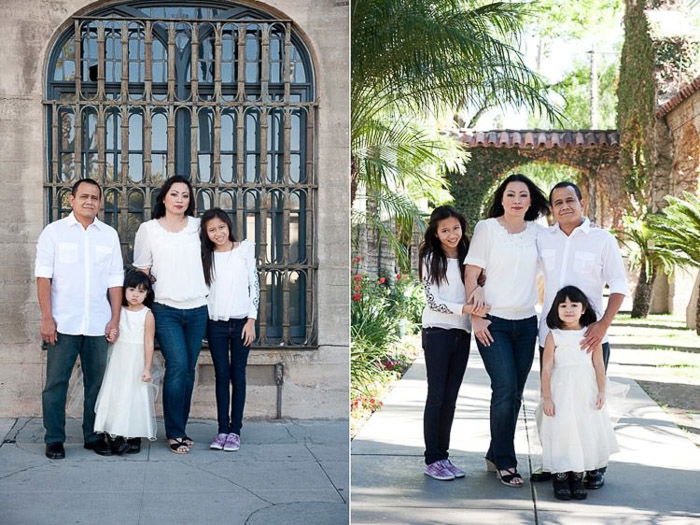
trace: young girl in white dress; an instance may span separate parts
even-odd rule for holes
[[[124,284],[124,294],[119,329],[119,336],[116,342],[110,346],[107,366],[96,404],[95,432],[103,432],[110,437],[112,454],[135,453],[140,452],[140,437],[156,440],[156,425],[154,405],[156,393],[152,375],[155,325],[154,316],[146,305],[152,303],[154,294],[149,277],[141,271],[132,270],[126,274]]]
[[[585,499],[587,494],[583,484],[584,472],[605,467],[611,454],[619,451],[611,421],[605,408],[606,394],[606,380],[602,349],[600,344],[589,353],[580,348],[580,344],[587,326],[596,321],[596,315],[584,293],[575,286],[566,286],[557,292],[547,318],[547,325],[551,330],[545,340],[541,378],[542,384],[542,400],[538,409],[537,419],[543,454],[543,469],[553,473],[554,496],[558,499]]]
[[[241,431],[246,392],[246,369],[249,350],[256,337],[255,325],[259,300],[259,288],[254,243],[249,240],[237,242],[233,234],[231,220],[227,213],[218,207],[204,212],[201,221],[200,237],[205,281],[210,290],[208,297],[208,307],[207,338],[215,372],[218,431],[210,445],[211,450],[238,451],[241,443]]]

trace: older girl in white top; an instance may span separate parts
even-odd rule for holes
[[[208,300],[209,318],[207,325],[207,337],[215,371],[218,433],[209,447],[214,450],[235,451],[239,449],[246,390],[246,367],[250,347],[256,336],[255,329],[259,299],[259,290],[254,243],[248,240],[237,242],[233,236],[231,219],[222,209],[216,208],[206,211],[202,218],[200,237],[205,280],[210,289]]]
[[[497,189],[486,220],[477,223],[471,245],[465,261],[467,265],[466,292],[476,307],[486,304],[492,308],[486,319],[472,317],[474,335],[487,372],[490,376],[492,393],[490,412],[491,443],[486,455],[487,469],[496,473],[501,482],[510,487],[522,487],[523,480],[517,469],[517,461],[514,449],[514,435],[521,403],[522,392],[533,361],[537,328],[535,305],[537,300],[536,277],[538,255],[536,245],[537,232],[541,227],[532,221],[549,212],[547,200],[541,190],[524,175],[514,174],[506,178]],[[484,288],[477,285],[477,278],[483,270],[486,278]]]
[[[473,312],[471,305],[467,305],[461,263],[466,255],[469,244],[466,234],[466,219],[451,206],[441,206],[433,210],[419,254],[419,273],[426,296],[426,306],[423,313],[422,345],[425,355],[428,391],[424,413],[425,465],[424,474],[438,480],[452,480],[466,474],[450,462],[448,450],[456,401],[469,356],[470,324],[469,314]],[[484,315],[486,310],[482,308],[478,313]]]
[[[181,176],[175,176],[166,180],[159,192],[152,214],[153,220],[141,224],[136,235],[134,247],[134,266],[151,274],[155,279],[154,285],[155,299],[152,310],[156,324],[156,334],[166,365],[163,387],[163,405],[166,434],[172,451],[181,454],[188,453],[194,441],[186,435],[186,426],[189,414],[194,383],[196,365],[206,327],[207,315],[207,289],[202,268],[199,238],[199,219],[194,217],[194,195],[189,181]]]

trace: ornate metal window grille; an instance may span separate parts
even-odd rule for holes
[[[45,191],[46,219],[51,222],[69,213],[68,198],[73,182],[87,176],[102,182],[104,193],[104,219],[120,232],[125,261],[131,261],[135,233],[141,222],[149,219],[158,188],[167,177],[177,174],[191,178],[199,213],[216,205],[230,213],[237,238],[255,239],[260,275],[259,348],[314,348],[316,344],[314,304],[315,274],[314,218],[316,186],[314,167],[315,120],[317,107],[310,59],[290,20],[275,19],[263,12],[220,2],[183,2],[178,5],[144,1],[110,6],[90,16],[73,16],[71,26],[58,40],[49,63],[46,107],[48,151]]]

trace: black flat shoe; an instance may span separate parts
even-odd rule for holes
[[[141,438],[131,438],[126,441],[129,446],[128,450],[125,452],[128,454],[135,454],[140,452],[141,446]]]
[[[579,473],[571,473],[569,477],[569,483],[571,494],[571,498],[578,500],[583,500],[587,498],[587,493],[584,487],[583,478],[585,473],[581,472]]]
[[[84,448],[93,451],[97,454],[103,456],[111,456],[112,452],[111,447],[102,439],[90,442],[84,444]]]
[[[548,481],[552,479],[552,473],[541,470],[543,469],[538,469],[538,470],[532,473],[530,477],[530,482],[543,482]]]
[[[128,451],[130,447],[129,445],[123,437],[118,437],[110,441],[110,448],[113,455],[122,455]]]
[[[553,475],[552,480],[554,495],[556,499],[563,500],[570,500],[572,496],[571,491],[569,484],[569,472],[563,473],[557,473]]]
[[[605,471],[601,469],[586,472],[586,477],[584,485],[586,489],[593,490],[600,489],[604,484]]]
[[[55,442],[53,443],[47,443],[45,449],[45,454],[47,458],[52,459],[65,459],[65,450],[62,442]]]

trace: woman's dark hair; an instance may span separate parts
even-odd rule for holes
[[[447,270],[447,258],[437,234],[438,225],[440,221],[453,217],[459,221],[462,231],[462,237],[457,247],[458,251],[458,258],[461,265],[468,252],[469,244],[469,239],[467,235],[467,223],[465,217],[452,206],[444,205],[434,209],[430,216],[429,223],[424,236],[424,240],[419,249],[419,277],[422,281],[423,263],[427,258],[429,262],[429,275],[427,276],[430,283],[439,284],[443,281],[447,282],[446,272]],[[462,282],[464,282],[464,272],[460,271]]]
[[[225,211],[220,208],[213,208],[206,211],[202,216],[200,226],[201,255],[205,280],[207,287],[211,285],[212,278],[214,271],[214,261],[213,252],[216,246],[209,238],[206,231],[206,226],[209,221],[215,218],[219,219],[227,225],[229,230],[229,240],[236,242],[233,232],[233,225],[230,217]]]
[[[562,328],[563,324],[558,314],[558,306],[567,299],[572,302],[581,303],[584,310],[580,319],[580,323],[583,328],[597,321],[596,314],[587,297],[580,289],[574,286],[566,286],[558,291],[554,299],[546,319],[547,326],[552,329],[557,329]]]
[[[542,190],[524,175],[515,173],[508,176],[496,189],[491,203],[487,213],[487,217],[492,218],[504,215],[504,210],[502,201],[507,185],[512,182],[522,182],[528,187],[531,203],[524,217],[525,221],[531,221],[535,220],[541,216],[550,214],[550,210],[548,201]]]
[[[194,216],[195,202],[195,198],[192,186],[189,180],[179,175],[168,178],[163,184],[158,193],[152,213],[152,218],[157,219],[165,216],[166,212],[164,201],[165,197],[174,183],[183,183],[187,185],[189,192],[189,203],[185,213],[186,216]]]
[[[143,304],[150,308],[152,306],[154,299],[154,292],[150,278],[147,274],[139,270],[133,269],[126,272],[123,286],[124,288],[124,292],[122,302],[122,306],[128,306],[128,303],[126,299],[126,288],[143,288],[146,292],[146,297]]]

